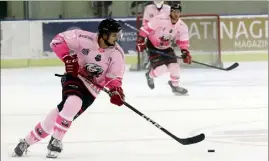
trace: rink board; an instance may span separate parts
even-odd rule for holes
[[[51,40],[57,33],[65,31],[71,28],[80,28],[88,31],[97,32],[95,31],[101,19],[69,19],[65,20],[45,20],[23,21],[1,21],[0,23],[1,33],[0,31],[1,43],[0,49],[1,57],[1,68],[33,67],[36,66],[60,66],[62,64],[52,52],[49,46]],[[221,58],[223,62],[246,61],[267,61],[268,57],[268,15],[227,15],[225,16],[220,16],[220,40]],[[191,44],[190,50],[194,60],[209,64],[215,63],[217,59],[217,55],[218,47],[216,39],[217,30],[216,27],[216,19],[209,16],[195,16],[184,19],[189,27]],[[135,52],[136,36],[136,32],[124,25],[122,25],[123,33],[123,38],[119,42],[126,54],[126,64],[136,64],[137,56],[132,56]],[[120,20],[124,21],[131,25],[136,26],[136,17],[128,17],[126,18],[117,18]],[[207,55],[193,52],[194,51],[207,52]],[[208,24],[206,27],[202,24]],[[211,52],[215,53],[210,55]]]
[[[42,66],[46,67],[53,66],[59,66],[63,65],[61,61],[59,59],[55,58],[51,58],[47,59],[11,59],[1,60],[1,68],[12,68],[31,67]],[[267,61],[268,59],[268,53],[257,53],[253,54],[224,54],[222,57],[222,61],[225,62],[232,62],[239,61],[237,62],[244,61]],[[132,65],[130,64],[136,64],[137,60],[137,57],[135,56],[126,56],[126,64]],[[201,57],[199,59],[199,55],[195,55],[193,59],[200,61],[203,61]]]

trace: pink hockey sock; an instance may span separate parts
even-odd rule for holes
[[[179,64],[175,63],[172,63],[168,65],[168,70],[170,73],[170,81],[171,81],[173,86],[179,86],[179,73],[180,69]]]
[[[56,119],[56,121],[54,127],[53,137],[59,140],[62,140],[65,134],[70,127],[72,123],[74,116],[78,113],[82,106],[82,101],[79,97],[75,96],[69,96],[65,102],[65,103],[62,110],[58,115]]]
[[[39,141],[40,141],[45,138],[52,132],[55,121],[58,114],[59,113],[57,108],[51,110],[46,117],[44,121],[38,123],[35,127],[25,138],[26,142],[30,145],[31,145]]]
[[[149,75],[151,78],[155,78],[160,76],[167,72],[167,66],[166,65],[162,65],[155,68],[156,69],[151,69],[150,73],[149,71]]]

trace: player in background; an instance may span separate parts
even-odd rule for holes
[[[142,26],[146,25],[146,23],[147,23],[154,17],[160,14],[169,14],[170,12],[170,6],[165,4],[164,5],[164,1],[153,1],[153,4],[150,4],[145,7],[143,17]]]
[[[121,38],[121,27],[118,22],[112,19],[106,19],[101,21],[98,27],[99,33],[94,33],[77,29],[66,31],[58,34],[52,41],[50,45],[53,51],[65,64],[65,74],[61,77],[62,91],[62,100],[57,107],[51,110],[43,121],[39,122],[27,136],[18,143],[14,150],[14,156],[22,156],[28,147],[40,141],[49,135],[52,134],[51,138],[47,147],[48,151],[47,158],[56,158],[62,150],[62,141],[66,132],[67,132],[71,125],[73,120],[79,116],[84,111],[93,103],[101,90],[101,89],[94,85],[98,84],[108,88],[112,94],[110,98],[111,103],[119,106],[123,105],[124,97],[122,86],[122,78],[125,70],[124,53],[121,47],[115,42]],[[85,125],[85,130],[89,129]],[[82,131],[77,131],[78,135]]]
[[[142,26],[146,25],[152,18],[160,14],[170,14],[170,6],[166,4],[164,4],[164,1],[153,1],[153,3],[146,6],[144,10],[143,18],[142,22]],[[149,53],[144,53],[143,55],[142,53],[143,67],[143,68],[147,69],[149,65],[149,61],[148,59]],[[138,49],[137,51],[139,51]]]
[[[146,74],[148,86],[152,89],[155,87],[154,82],[154,78],[158,77],[168,72],[170,73],[170,80],[168,83],[172,89],[172,92],[179,94],[187,94],[188,90],[184,88],[179,86],[179,77],[180,67],[177,61],[177,58],[172,58],[168,56],[164,56],[157,53],[159,51],[175,57],[175,53],[171,45],[174,38],[177,44],[181,51],[184,64],[185,63],[190,64],[192,58],[188,49],[189,45],[188,26],[180,19],[181,7],[178,3],[171,6],[171,10],[169,15],[163,14],[156,16],[146,24],[140,28],[139,36],[137,45],[137,49],[141,52],[147,47],[149,51],[149,58],[152,68]],[[145,45],[145,41],[146,37],[148,40]]]

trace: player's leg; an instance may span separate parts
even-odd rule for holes
[[[58,106],[59,111],[60,111],[56,119],[55,124],[53,128],[53,133],[50,141],[47,147],[48,151],[47,157],[50,158],[56,158],[62,150],[62,141],[66,133],[69,129],[74,119],[76,118],[94,102],[95,98],[96,97],[92,96],[83,83],[79,78],[71,76],[72,75],[66,75],[62,78],[63,92],[62,90],[63,96],[63,100]]]
[[[145,50],[142,55],[143,55],[143,60],[142,58],[143,62],[143,67],[142,65],[143,69],[148,70],[150,69],[150,62],[149,57],[150,55],[149,50],[145,49]],[[147,42],[148,41],[150,41],[146,39],[145,41],[146,43],[146,47],[148,47]]]
[[[48,136],[52,132],[54,127],[55,127],[55,122],[56,120],[59,116],[59,111],[61,112],[65,103],[67,99],[67,96],[88,95],[89,91],[84,88],[86,88],[82,82],[77,78],[72,77],[68,76],[70,77],[63,77],[62,79],[62,83],[63,91],[62,89],[63,94],[63,98],[62,102],[58,105],[58,107],[50,111],[44,120],[38,123],[32,131],[23,139],[22,138],[16,147],[15,146],[14,153],[15,151],[14,156],[22,156],[29,146],[34,144],[40,141]],[[94,97],[92,95],[91,99],[87,100],[92,103],[94,101]],[[80,115],[81,109],[80,111],[75,113]],[[85,104],[85,101],[82,103]],[[75,111],[77,111],[76,108]],[[72,101],[72,96],[71,99]]]
[[[34,144],[40,141],[45,138],[51,133],[54,126],[54,123],[59,112],[60,111],[56,108],[54,108],[48,113],[44,120],[40,122],[35,126],[33,130],[31,130],[29,134],[23,139],[22,138],[16,147],[15,147],[13,156],[22,156],[25,151],[26,153],[26,151],[29,146]]]
[[[74,116],[73,121],[77,119],[77,118],[81,116],[81,114],[85,112],[91,104],[95,101],[95,97],[89,92],[85,92],[85,94],[83,98],[82,107],[76,115]],[[58,106],[61,110],[62,109],[64,104],[63,103],[62,101]],[[51,145],[52,141],[55,139],[52,135],[51,138],[49,142],[49,145]]]
[[[158,77],[166,73],[167,71],[167,66],[165,65],[166,63],[163,58],[165,58],[159,54],[153,51],[162,51],[163,53],[163,50],[160,50],[154,47],[150,41],[147,41],[147,47],[149,50],[149,58],[151,66],[149,70],[148,71],[145,75],[146,75],[147,81],[149,88],[154,89],[155,87],[154,82],[154,78]]]
[[[85,92],[85,94],[83,98],[82,107],[76,115],[74,116],[73,121],[77,119],[77,118],[81,116],[81,114],[85,112],[90,105],[94,102],[95,98],[90,92]],[[51,138],[49,142],[49,145],[53,145],[51,143],[53,142],[55,138],[52,135]],[[56,157],[52,154],[51,154],[52,152],[48,152],[50,153],[46,156],[48,157],[53,158]],[[63,102],[61,102],[58,106],[61,110],[63,107]]]
[[[147,69],[146,70],[149,69],[150,65],[149,56],[149,52],[148,51],[144,51],[142,54],[142,58],[143,56],[142,61],[142,69],[145,69],[143,70]]]
[[[57,118],[59,115],[59,113],[62,109],[58,107],[52,110],[47,116],[44,121],[38,123],[32,131],[23,139],[20,142],[16,147],[14,150],[16,156],[22,156],[23,154],[29,146],[34,144],[40,141],[48,136],[52,132],[55,125],[55,122]],[[65,81],[62,81],[63,91],[64,92],[67,88],[69,86],[65,85]],[[67,98],[66,95],[65,97],[61,103],[63,104]],[[69,77],[68,79],[64,79],[67,81],[71,81]],[[63,96],[64,98],[64,94],[63,92]],[[71,90],[70,87],[69,89]]]
[[[69,129],[70,128],[74,117],[79,111],[82,105],[82,100],[79,96],[75,95],[71,94],[73,95],[68,95],[63,101],[64,103],[62,107],[58,106],[58,108],[62,108],[56,118],[56,120],[53,129],[52,138],[49,143],[47,147],[48,151],[47,157],[52,158],[56,158],[62,150],[62,141],[66,133]]]
[[[176,58],[175,60],[174,58],[172,59],[170,58],[166,60],[169,73],[170,73],[170,81],[169,79],[168,83],[170,86],[172,90],[172,92],[176,93],[177,94],[186,94],[188,93],[187,89],[184,88],[179,86],[180,72],[180,67],[179,63]],[[175,55],[174,49],[170,48],[166,50],[168,51],[167,52],[171,54],[171,55]]]

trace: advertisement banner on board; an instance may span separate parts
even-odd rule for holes
[[[192,50],[201,51],[213,51],[218,49],[218,43],[220,40],[221,49],[223,52],[228,51],[264,51],[268,49],[268,15],[257,15],[253,16],[249,15],[242,16],[220,16],[220,26],[218,26],[217,16],[202,16],[186,17],[182,18],[189,28],[189,32],[191,45],[190,46]],[[218,33],[219,30],[220,36]]]

